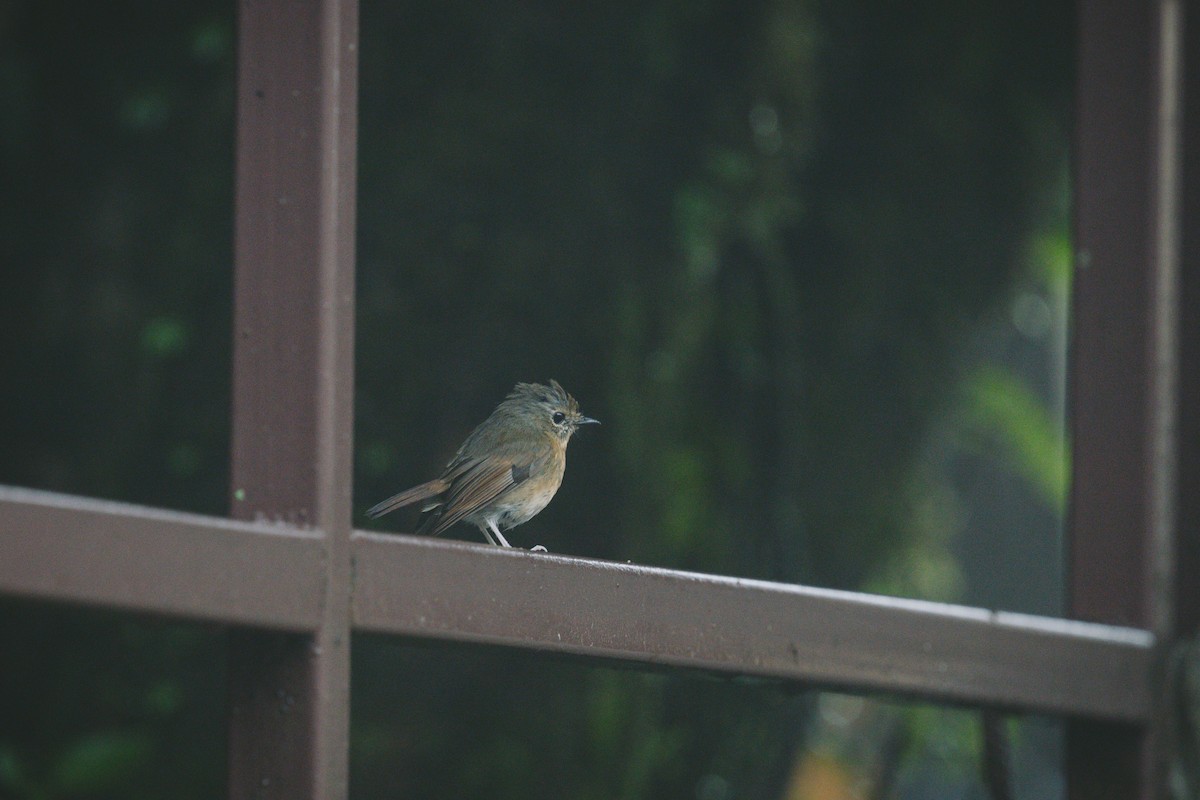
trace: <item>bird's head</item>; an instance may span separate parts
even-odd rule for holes
[[[537,428],[561,439],[564,444],[580,426],[588,424],[599,424],[598,420],[585,416],[581,413],[577,402],[557,381],[551,380],[548,385],[532,383],[518,383],[503,404],[510,406],[509,410]]]

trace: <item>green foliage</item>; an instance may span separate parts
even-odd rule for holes
[[[152,356],[160,358],[177,355],[184,351],[187,345],[189,336],[185,323],[180,319],[165,317],[158,317],[148,321],[143,327],[141,337],[141,344],[143,351]]]
[[[81,798],[137,800],[156,797],[205,798],[219,791],[223,760],[223,655],[219,633],[193,627],[122,619],[120,615],[5,601],[0,604],[0,621],[9,646],[0,649],[0,675],[5,675],[5,690],[0,693],[0,796],[29,800],[52,800]]]
[[[970,376],[966,384],[969,406],[968,411],[981,434],[980,447],[988,447],[997,444],[1001,447],[1011,468],[1026,479],[1046,504],[1061,513],[1065,510],[1067,475],[1063,430],[1051,416],[1043,401],[1019,378],[996,367],[982,367]]]
[[[9,3],[0,37],[0,101],[6,110],[0,130],[0,237],[7,243],[0,295],[0,339],[8,384],[21,390],[5,394],[0,429],[6,453],[0,460],[0,481],[213,513],[225,511],[228,447],[233,99],[233,8],[204,2],[178,3],[152,13],[135,2],[85,6],[54,1]]]
[[[73,796],[105,793],[119,787],[129,787],[147,764],[153,749],[148,734],[125,731],[110,731],[91,735],[75,743],[59,758],[52,771],[49,796]]]
[[[963,352],[1035,263],[1038,287],[1065,286],[1070,264],[1064,209],[1044,199],[1062,193],[1070,85],[1070,3],[925,1],[906,4],[796,2],[478,3],[362,4],[355,507],[431,475],[515,380],[559,378],[605,426],[573,442],[565,485],[553,504],[512,539],[545,541],[551,550],[740,575],[948,599],[975,588],[957,539],[971,508],[927,454],[949,416],[962,415],[981,454],[999,453],[1051,506],[1061,506],[1064,468],[1055,455],[1058,432],[1029,376],[994,365],[963,371]],[[16,2],[0,28],[0,238],[7,243],[0,328],[8,386],[0,421],[0,481],[219,514],[228,506],[234,34],[232,5],[196,1],[157,7]],[[541,785],[558,797],[777,797],[803,755],[811,702],[754,687],[537,664],[492,651],[399,657],[368,647],[356,665],[355,796],[529,797]],[[0,700],[0,787],[19,796],[118,794],[135,780],[143,797],[210,797],[220,785],[221,646],[211,635],[55,611],[28,622],[26,606],[0,607],[7,643],[0,665],[13,684]]]
[[[39,778],[32,777],[15,752],[6,748],[0,748],[0,787],[10,796],[24,800],[56,800],[60,798],[95,797],[136,794],[136,789],[154,751],[149,734],[142,732],[111,730],[89,735],[68,744],[63,751],[53,757],[46,775]]]

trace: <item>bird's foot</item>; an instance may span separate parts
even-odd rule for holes
[[[547,548],[542,545],[536,545],[530,548],[530,552],[540,552],[544,553],[548,552]]]

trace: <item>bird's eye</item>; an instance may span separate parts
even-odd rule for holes
[[[559,425],[563,423],[565,419],[565,414],[562,411],[556,412],[552,415],[552,422],[557,425]]]

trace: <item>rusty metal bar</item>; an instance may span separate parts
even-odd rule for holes
[[[314,636],[299,637],[242,629],[231,635],[230,797],[237,798],[344,798],[348,790],[351,475],[353,360],[357,3],[353,0],[240,0],[239,29],[232,506],[235,517],[276,519],[321,530],[325,554],[325,583],[318,594],[322,615]]]
[[[1145,721],[1152,706],[1149,680],[1153,639],[1144,631],[930,603],[524,552],[421,537],[356,532],[353,539],[356,581],[353,610],[357,630],[495,644],[759,677],[801,681],[842,689],[904,693],[942,702],[967,703],[1125,721]]]
[[[0,594],[101,605],[127,610],[300,631],[316,629],[321,615],[320,596],[325,580],[323,545],[315,534],[269,525],[233,521],[25,489],[0,487]]]
[[[1068,590],[1071,616],[1082,619],[1143,627],[1155,632],[1165,650],[1173,638],[1175,540],[1178,532],[1177,466],[1179,454],[1179,200],[1182,7],[1178,0],[1145,3],[1087,0],[1081,3],[1076,161],[1076,269],[1070,385],[1074,470],[1069,529]],[[1070,722],[1067,741],[1068,792],[1071,797],[1150,798],[1164,788],[1161,652],[1149,680],[1160,689],[1150,716],[1141,727]]]

